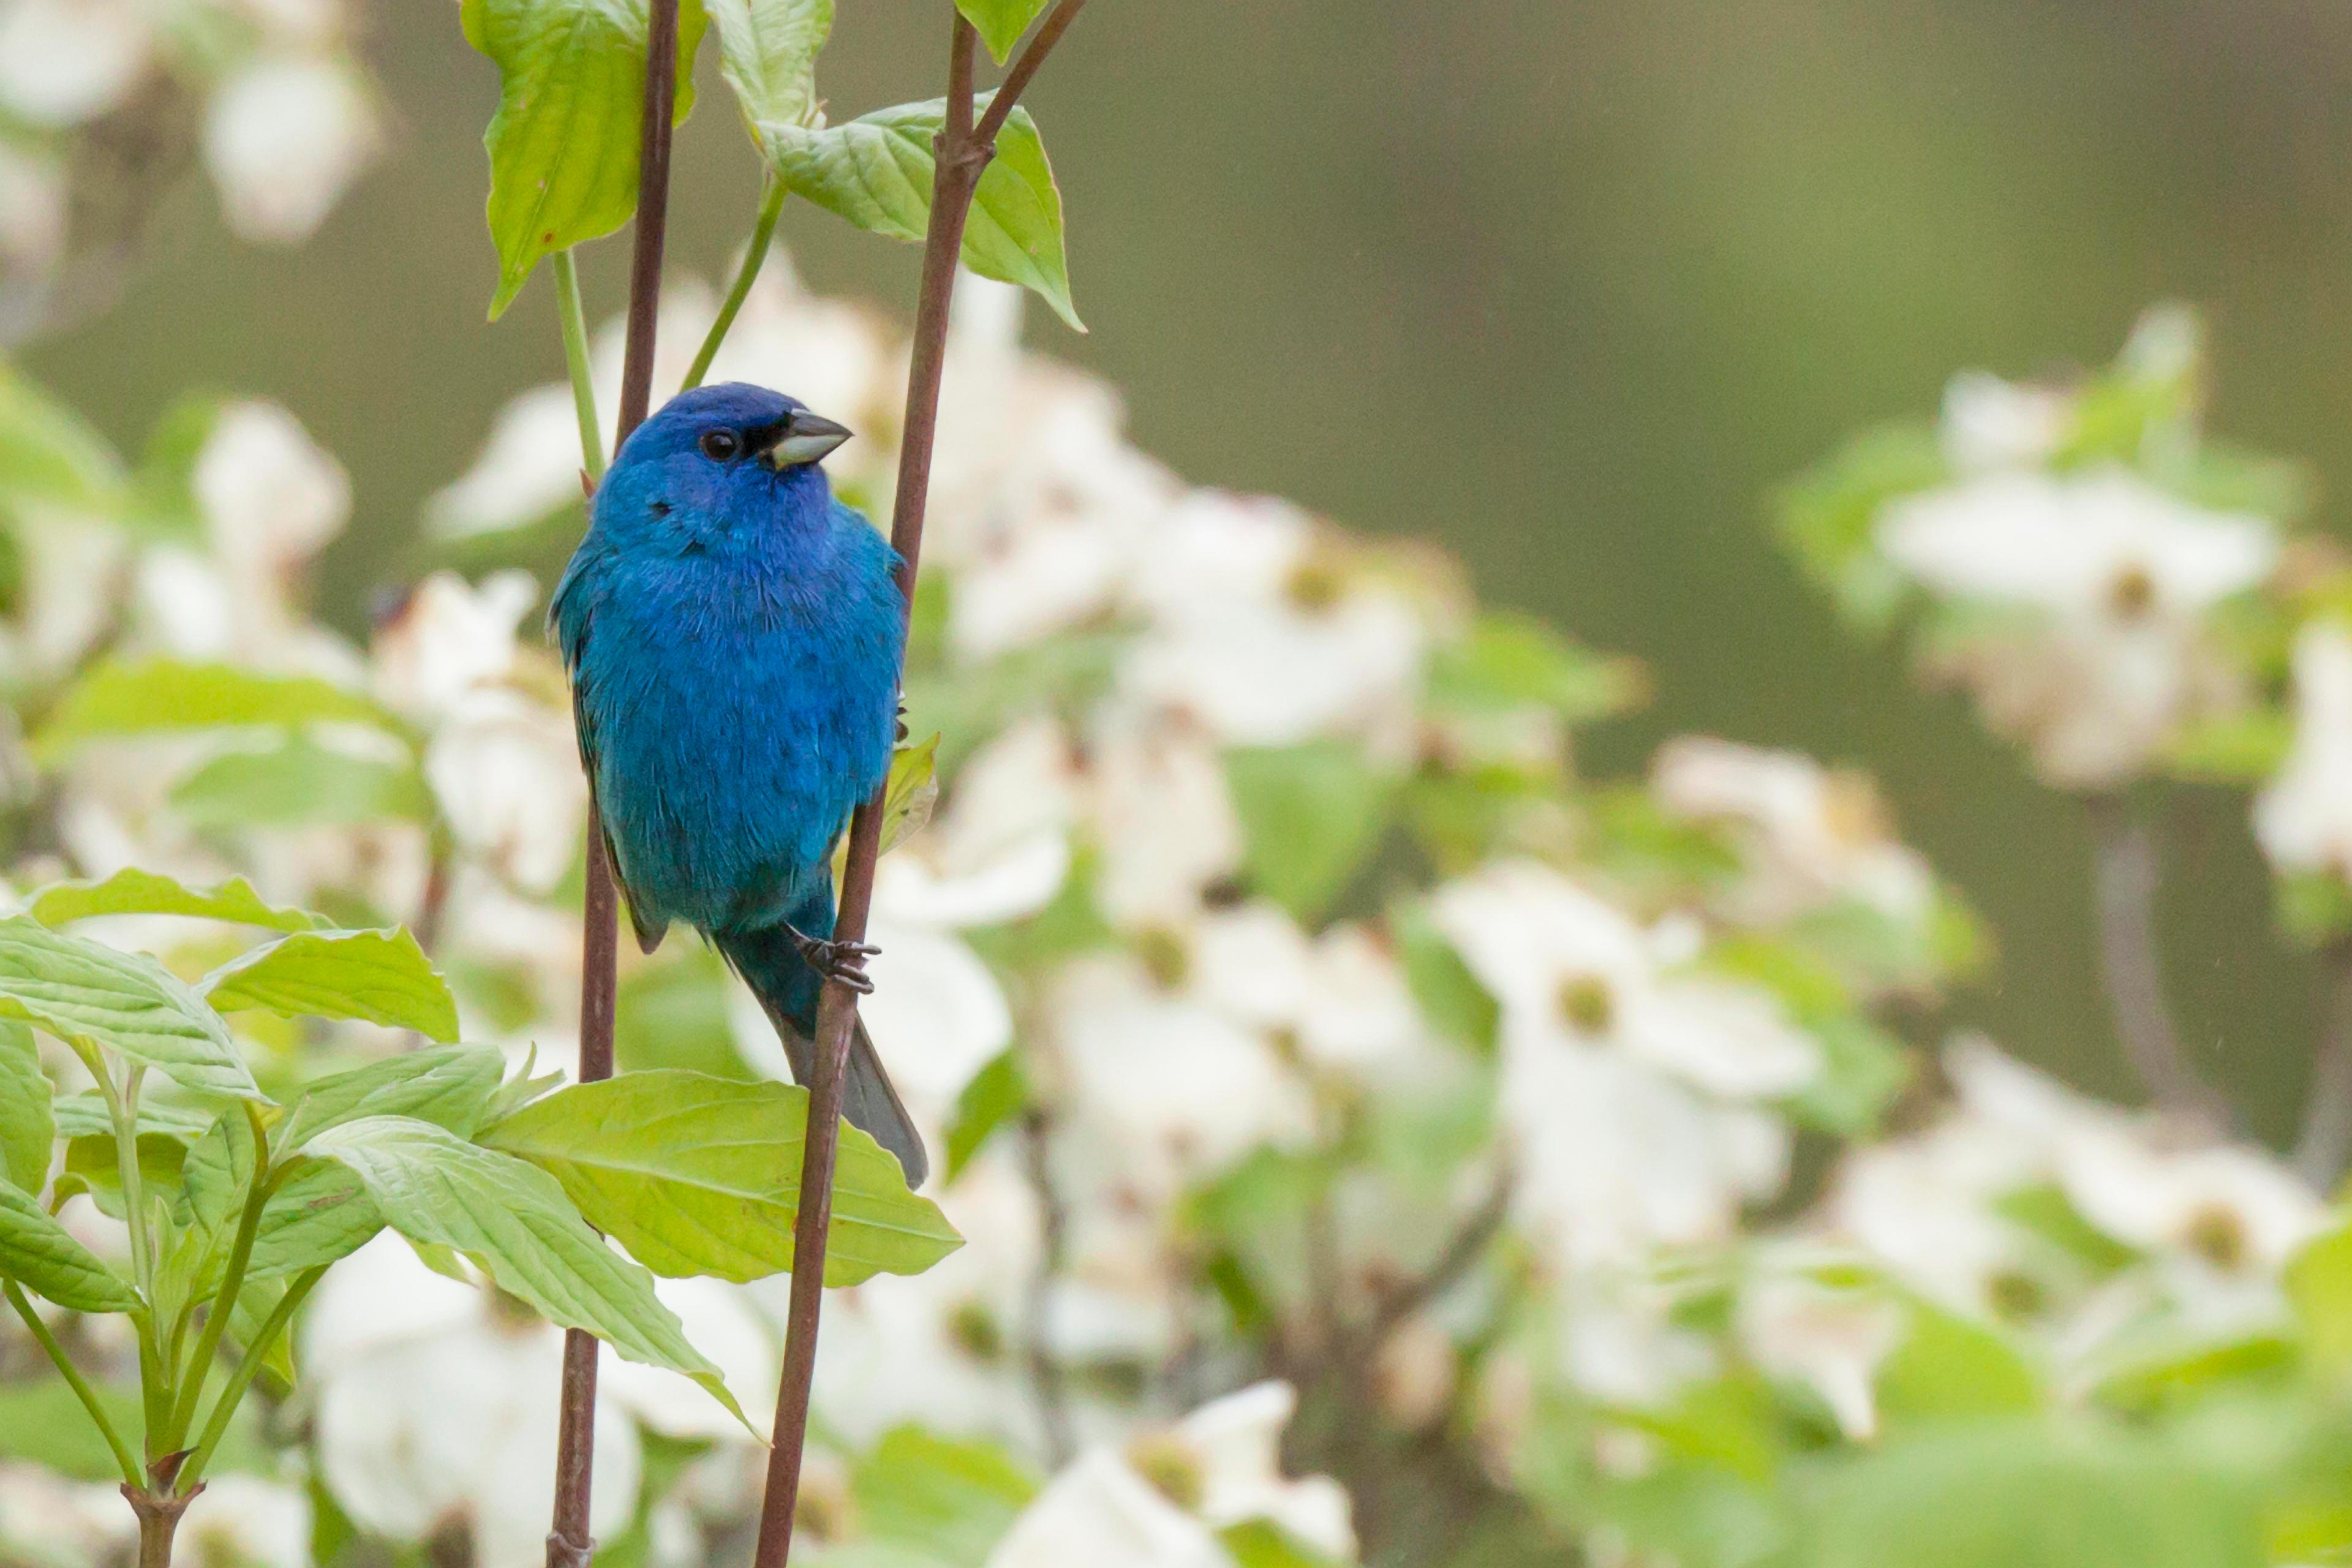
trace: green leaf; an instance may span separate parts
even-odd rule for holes
[[[934,733],[921,743],[900,746],[894,752],[885,794],[885,816],[880,848],[883,853],[921,830],[929,823],[939,792],[936,775],[936,756],[940,742],[939,733]]]
[[[11,1182],[0,1182],[0,1276],[10,1279],[61,1307],[86,1312],[128,1312],[142,1306],[138,1295],[100,1259],[71,1237],[33,1195]]]
[[[461,21],[467,42],[499,66],[501,100],[484,137],[492,173],[487,220],[500,259],[500,279],[489,311],[493,320],[504,312],[541,258],[614,231],[635,210],[648,20],[646,0],[462,0]],[[691,110],[691,65],[706,19],[700,5],[680,7],[675,121],[682,123]]]
[[[1381,839],[1391,815],[1400,781],[1370,764],[1357,746],[1331,740],[1286,748],[1245,748],[1226,753],[1227,779],[1244,835],[1244,873],[1255,889],[1280,902],[1302,921],[1313,922],[1327,911]]]
[[[795,126],[812,119],[816,106],[814,80],[814,63],[831,31],[835,14],[835,0],[703,0],[712,29],[718,34],[720,73],[735,94],[747,120],[756,128],[761,122]]]
[[[655,1070],[565,1088],[487,1129],[479,1141],[551,1172],[585,1216],[656,1273],[671,1276],[709,1275],[743,1282],[791,1268],[807,1100],[804,1089],[771,1082],[745,1083],[676,1070]],[[908,1191],[897,1163],[867,1133],[843,1124],[825,1272],[828,1286],[853,1285],[878,1272],[921,1273],[961,1242],[932,1202]]]
[[[0,920],[0,1016],[21,1019],[72,1045],[110,1050],[161,1071],[193,1092],[265,1100],[217,1015],[189,988],[145,955],[126,953],[93,942],[51,931],[26,915]]]
[[[190,663],[165,658],[105,662],[90,670],[66,694],[35,737],[36,754],[52,760],[79,743],[94,739],[208,729],[300,726],[341,721],[370,725],[398,734],[406,732],[401,721],[364,696],[313,677],[272,675],[226,664]]]
[[[562,1326],[593,1332],[626,1359],[682,1372],[701,1384],[741,1420],[741,1412],[715,1367],[688,1343],[676,1316],[655,1296],[652,1277],[642,1268],[614,1254],[581,1217],[553,1177],[512,1156],[468,1143],[446,1131],[408,1117],[369,1117],[331,1129],[310,1141],[308,1152],[341,1163],[358,1175],[384,1220],[411,1239],[457,1249],[480,1265],[500,1287]]]
[[[408,1052],[362,1068],[314,1079],[295,1100],[273,1136],[273,1148],[282,1152],[299,1150],[309,1138],[335,1125],[368,1116],[398,1114],[427,1121],[469,1139],[487,1118],[491,1099],[499,1087],[505,1068],[501,1053],[488,1047],[447,1046]]]
[[[769,163],[792,190],[863,229],[897,239],[919,243],[925,237],[933,184],[935,139],[944,124],[944,99],[893,107],[823,129],[770,123],[759,127]],[[998,135],[996,154],[980,181],[962,242],[961,259],[976,272],[1037,291],[1073,330],[1084,331],[1070,299],[1060,196],[1034,124],[1025,109],[1015,108]],[[983,110],[991,94],[976,97],[976,112]]]
[[[257,1337],[290,1287],[283,1278],[248,1279],[234,1303],[227,1335],[243,1353],[249,1353]],[[263,1352],[262,1369],[274,1379],[280,1390],[290,1390],[297,1382],[290,1331],[279,1331]]]
[[[2316,948],[2352,931],[2352,886],[2329,870],[2284,873],[2274,881],[2274,906],[2280,926],[2292,940],[2305,947]]]
[[[2352,1226],[2327,1233],[2310,1243],[2292,1260],[2286,1273],[2286,1286],[2316,1365],[2336,1378],[2352,1376]]]
[[[1219,1538],[1239,1568],[1333,1568],[1336,1561],[1315,1550],[1271,1519],[1260,1518],[1228,1526],[1218,1531]]]
[[[101,881],[71,881],[51,884],[31,896],[27,911],[42,924],[54,927],[93,917],[119,914],[158,914],[181,915],[254,925],[283,931],[304,931],[325,923],[322,919],[301,910],[268,905],[246,879],[238,876],[209,888],[192,889],[168,877],[128,868]]]
[[[204,1136],[215,1120],[210,1112],[160,1102],[151,1094],[142,1096],[137,1110],[137,1130],[142,1138],[152,1134],[168,1137],[185,1144]],[[93,1090],[58,1097],[53,1105],[57,1133],[59,1138],[113,1137],[111,1115],[101,1094]]]
[[[289,1178],[266,1205],[247,1270],[247,1281],[260,1281],[294,1275],[350,1255],[375,1236],[386,1221],[361,1179],[341,1164],[324,1163],[305,1166]],[[208,1288],[218,1288],[217,1268],[204,1281]]]
[[[178,814],[197,827],[338,826],[387,820],[426,821],[433,808],[425,782],[415,765],[358,756],[296,736],[268,749],[226,752],[211,760],[173,785],[168,799]]]
[[[378,1232],[384,1223],[355,1174],[341,1164],[318,1160],[296,1165],[266,1202],[247,1269],[249,1282],[278,1278],[336,1260],[357,1249]],[[222,1117],[188,1152],[181,1183],[192,1231],[206,1239],[206,1253],[195,1284],[207,1292],[217,1289],[228,1250],[227,1232],[240,1215],[254,1166],[253,1131],[241,1114]]]
[[[2170,741],[2163,758],[2170,771],[2193,781],[2230,784],[2247,784],[2265,780],[2284,763],[2293,744],[2294,729],[2291,716],[2277,710],[2254,710],[2192,723]]]
[[[910,1426],[889,1430],[855,1467],[850,1481],[865,1538],[919,1554],[918,1561],[950,1565],[981,1563],[1036,1493],[1040,1483],[1031,1470],[1004,1448],[987,1441],[950,1439]]]
[[[1495,1055],[1499,1038],[1500,1011],[1498,1004],[1441,931],[1423,907],[1400,909],[1390,921],[1407,984],[1423,1018],[1439,1034],[1486,1058]]]
[[[1552,711],[1571,723],[1614,716],[1640,704],[1647,687],[1640,667],[1630,659],[1602,656],[1576,645],[1538,618],[1505,612],[1481,614],[1463,637],[1437,648],[1428,670],[1428,699],[1440,710],[1478,715],[1538,708]]]
[[[1874,547],[1874,531],[1881,510],[1896,499],[1948,482],[1951,470],[1934,429],[1919,425],[1901,425],[1866,432],[1852,439],[1844,448],[1786,486],[1776,498],[1777,526],[1784,542],[1813,576],[1833,594],[1840,609],[1851,622],[1866,630],[1882,630],[1904,598],[1905,579]]]
[[[0,362],[0,510],[14,512],[26,504],[63,509],[95,516],[111,516],[121,509],[129,479],[120,456],[84,419]]]
[[[670,942],[656,961],[635,967],[619,983],[615,1004],[614,1044],[616,1059],[624,1069],[679,1068],[749,1081],[757,1076],[740,1056],[729,1011],[728,972],[719,954],[705,945]]]
[[[1875,1381],[1879,1410],[1892,1430],[1910,1424],[2021,1414],[2037,1409],[2042,1398],[2038,1378],[2021,1352],[1997,1331],[1923,1302],[1914,1302],[1908,1335],[1882,1363]]]
[[[46,1186],[56,1132],[53,1107],[54,1087],[41,1067],[33,1033],[21,1023],[0,1023],[0,1176],[36,1195]]]
[[[196,391],[179,395],[150,431],[131,481],[130,511],[131,523],[152,537],[201,542],[206,524],[194,486],[194,466],[215,426],[226,401],[219,393]]]
[[[89,1193],[103,1212],[115,1219],[124,1218],[118,1143],[110,1130],[99,1134],[77,1136],[67,1140],[60,1177],[60,1189],[70,1181],[76,1190]],[[163,1134],[142,1131],[136,1138],[137,1154],[145,1194],[168,1199],[180,1189],[189,1146],[179,1139]]]
[[[950,1184],[999,1129],[1020,1115],[1030,1101],[1031,1089],[1016,1047],[1007,1048],[979,1069],[960,1093],[946,1134],[946,1175]]]
[[[404,927],[389,931],[299,931],[249,952],[207,975],[201,984],[211,1005],[224,1012],[259,1006],[283,1016],[358,1019],[415,1030],[436,1041],[454,1041],[459,1030],[455,1001],[446,984]]]
[[[1800,1560],[1809,1568],[2261,1568],[2267,1560],[2252,1498],[2221,1478],[2145,1439],[2097,1429],[2061,1434],[2030,1423],[1998,1423],[1925,1436],[1841,1468],[1822,1489]]]
[[[1048,0],[957,0],[957,9],[971,22],[996,63],[1004,64],[1012,49],[1039,14],[1045,9]]]

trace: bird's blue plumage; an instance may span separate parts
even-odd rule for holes
[[[639,940],[649,947],[673,920],[698,927],[719,947],[766,1004],[803,1080],[820,980],[792,937],[828,938],[835,923],[830,855],[852,812],[886,778],[894,744],[904,610],[889,546],[861,515],[835,500],[817,460],[792,461],[796,450],[840,440],[840,431],[778,393],[732,383],[682,393],[630,436],[595,493],[591,526],[557,588],[551,615],[572,677],[583,752]],[[899,1154],[911,1182],[921,1180],[922,1154],[860,1031],[845,1112]]]

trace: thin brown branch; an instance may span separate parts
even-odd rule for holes
[[[614,455],[649,410],[667,204],[675,88],[678,0],[651,0],[641,130],[639,193]],[[598,1341],[576,1328],[567,1331],[562,1386],[559,1446],[552,1521],[546,1545],[546,1568],[588,1568],[594,1549],[590,1531]],[[582,1002],[578,1079],[585,1083],[612,1076],[616,963],[617,896],[598,813],[592,800],[586,829]]]
[[[2165,995],[2153,910],[2160,871],[2157,848],[2144,824],[2116,795],[2100,795],[2085,800],[2095,843],[2095,891],[2103,976],[2121,1047],[2137,1077],[2159,1108],[2212,1134],[2232,1130],[2236,1120],[2227,1101],[2197,1073],[2174,1028]]]
[[[1017,103],[1032,79],[1085,5],[1087,0],[1060,0],[1011,65],[974,132],[973,140],[981,145],[992,148],[994,137]],[[951,86],[950,103],[954,104],[955,95]],[[963,97],[969,98],[968,85]]]
[[[2320,954],[2323,989],[2319,1037],[2299,1135],[2293,1157],[2294,1166],[2311,1186],[2325,1194],[2332,1192],[2352,1157],[2352,938],[2338,938]]]
[[[1038,1259],[1028,1288],[1025,1357],[1050,1464],[1056,1471],[1076,1456],[1076,1436],[1068,1407],[1066,1375],[1052,1344],[1051,1320],[1053,1285],[1066,1265],[1068,1209],[1053,1178],[1051,1161],[1052,1118],[1046,1111],[1034,1107],[1024,1116],[1022,1127],[1024,1172],[1037,1205],[1041,1229]]]
[[[1443,1295],[1469,1272],[1497,1235],[1508,1215],[1515,1187],[1514,1173],[1507,1166],[1497,1171],[1490,1191],[1430,1266],[1410,1280],[1384,1293],[1359,1333],[1367,1355],[1375,1353],[1392,1330]]]
[[[935,145],[934,178],[912,343],[890,538],[902,563],[898,583],[910,605],[919,563],[956,267],[971,200],[993,149],[973,122],[972,91],[977,49],[976,32],[960,12],[953,19],[943,127]],[[856,994],[836,982],[821,994],[803,1163],[784,1353],[754,1568],[784,1568],[789,1561],[817,1346],[845,1058],[856,1017]],[[835,935],[837,941],[862,942],[866,931],[884,817],[883,795],[879,789],[853,816]],[[1064,0],[1031,45],[998,97],[1005,114],[1082,0]],[[989,135],[1003,117],[992,104]]]

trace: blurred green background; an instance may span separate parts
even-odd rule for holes
[[[2032,785],[1954,700],[1920,695],[1894,655],[1849,640],[1768,538],[1766,493],[1860,423],[1932,408],[1951,370],[1981,363],[2012,374],[2107,359],[2143,304],[2173,296],[2205,306],[2213,328],[2221,430],[2312,461],[2323,479],[2321,525],[2340,528],[2352,316],[2352,9],[2312,0],[1097,0],[1032,95],[1066,197],[1084,340],[1033,311],[1032,339],[1123,387],[1138,440],[1192,480],[1283,493],[1364,529],[1433,535],[1465,557],[1485,598],[1532,609],[1650,665],[1655,705],[1592,739],[1588,772],[1635,770],[1664,735],[1696,728],[1865,765],[1885,780],[1903,829],[1964,888],[1998,932],[2001,955],[1960,1015],[2088,1088],[2128,1094],[2092,968],[2085,839],[2077,807]],[[283,399],[352,470],[361,513],[321,584],[336,618],[358,626],[371,590],[399,574],[421,499],[462,469],[505,396],[562,373],[550,287],[543,279],[494,328],[479,131],[496,100],[494,69],[466,48],[446,0],[373,5],[364,45],[397,119],[393,152],[308,248],[259,252],[231,241],[194,183],[162,215],[144,266],[113,310],[37,344],[32,367],[127,442],[191,382]],[[2267,889],[2234,798],[2179,802],[2164,930],[2182,1031],[2273,1138],[2300,1096],[2311,1019],[2310,971],[2268,936]],[[938,91],[945,47],[934,5],[846,0],[820,81],[838,116]],[[673,265],[714,273],[748,226],[757,170],[717,90],[684,132],[673,212]],[[783,236],[814,284],[908,310],[914,258],[795,205]],[[606,242],[587,259],[592,316],[619,308],[625,245]]]

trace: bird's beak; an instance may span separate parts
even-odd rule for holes
[[[852,432],[845,426],[805,410],[799,410],[789,416],[780,426],[770,451],[772,462],[779,467],[805,465],[820,460],[851,437]]]

